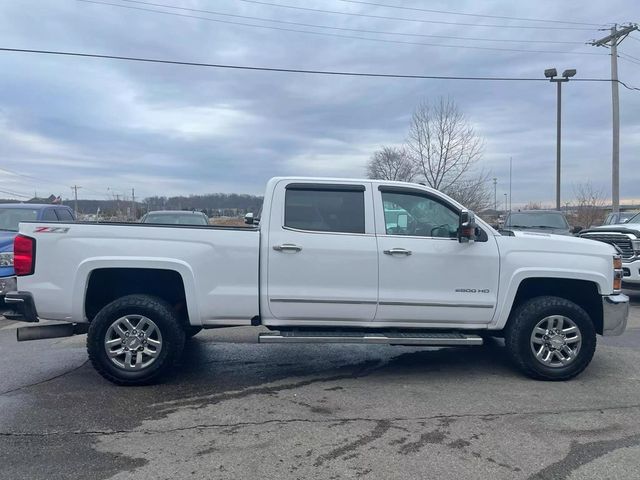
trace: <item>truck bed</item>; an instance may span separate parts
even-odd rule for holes
[[[20,278],[20,290],[38,291],[35,305],[39,316],[45,319],[84,322],[88,321],[84,303],[85,292],[93,274],[103,269],[142,268],[156,271],[166,269],[178,272],[182,280],[190,322],[194,325],[250,325],[252,317],[258,315],[258,282],[259,230],[253,227],[162,225],[131,223],[34,223],[21,223],[20,233],[36,239],[35,274]]]

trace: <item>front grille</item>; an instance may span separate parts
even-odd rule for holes
[[[622,257],[626,259],[630,258],[634,256],[633,248],[631,240],[628,236],[622,234],[608,233],[588,233],[581,236],[584,238],[595,240],[615,245],[620,249]]]

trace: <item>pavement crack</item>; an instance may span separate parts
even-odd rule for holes
[[[604,440],[585,443],[572,442],[568,454],[562,459],[548,466],[536,473],[530,476],[528,480],[559,480],[566,479],[576,470],[580,467],[589,463],[617,449],[629,447],[640,444],[640,434],[636,434],[631,436],[610,440]]]
[[[640,405],[625,405],[620,406],[603,408],[603,407],[555,411],[513,412],[491,413],[480,413],[437,415],[418,417],[400,417],[378,418],[357,417],[305,418],[272,419],[257,421],[219,423],[205,423],[166,429],[90,430],[36,432],[0,432],[0,437],[42,437],[60,435],[107,435],[130,434],[165,434],[185,431],[241,427],[262,426],[272,424],[290,424],[297,423],[320,424],[343,424],[357,422],[371,422],[375,423],[388,422],[391,429],[395,422],[422,422],[436,420],[470,418],[491,418],[515,416],[562,415],[569,413],[589,413],[640,408]]]
[[[54,376],[40,381],[14,388],[0,393],[0,397],[1,396],[13,393],[36,386],[41,385],[54,380],[58,379],[74,372],[85,366],[89,361],[88,359],[78,366]]]
[[[157,403],[151,406],[168,406],[162,412],[170,412],[182,407],[200,408],[209,405],[216,404],[230,400],[239,399],[254,395],[271,395],[285,391],[300,388],[314,384],[359,378],[366,376],[385,365],[385,362],[375,361],[366,361],[356,365],[356,370],[349,373],[323,377],[317,377],[290,383],[267,386],[250,387],[242,390],[218,394],[196,397],[165,402]],[[348,368],[354,368],[353,364]]]

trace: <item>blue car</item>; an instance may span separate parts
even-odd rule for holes
[[[32,221],[54,222],[63,221],[67,222],[75,221],[74,213],[69,207],[62,205],[36,204],[0,204],[0,300],[3,304],[5,293],[16,289],[15,273],[13,266],[13,242],[18,230],[19,222]]]

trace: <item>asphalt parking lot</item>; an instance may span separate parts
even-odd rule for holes
[[[600,338],[595,359],[585,373],[570,382],[550,383],[528,380],[512,369],[500,344],[466,348],[444,349],[341,345],[323,346],[254,344],[258,332],[250,329],[228,329],[203,332],[189,343],[185,357],[174,375],[161,385],[132,388],[117,387],[103,380],[87,362],[83,336],[18,344],[15,340],[15,324],[0,319],[0,479],[116,478],[157,479],[183,478],[258,479],[425,478],[454,479],[501,478],[566,479],[640,478],[640,293],[629,292],[634,302],[628,332],[622,337]]]

